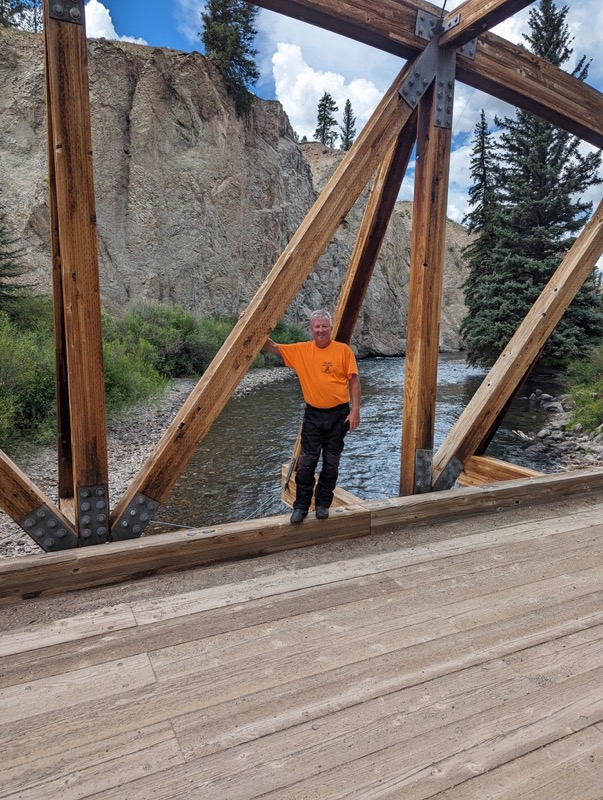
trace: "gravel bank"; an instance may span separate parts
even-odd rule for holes
[[[113,504],[123,494],[153,448],[196,384],[195,379],[184,379],[175,382],[167,391],[150,404],[128,411],[128,419],[119,420],[108,425],[109,480]],[[57,500],[56,450],[52,447],[45,447],[25,462],[18,464],[32,481],[53,501]],[[0,559],[39,553],[40,548],[12,519],[0,511]],[[246,375],[237,389],[235,395],[247,394],[258,385],[282,380],[291,374],[286,368],[269,369],[254,369]]]

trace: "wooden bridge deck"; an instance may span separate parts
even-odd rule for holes
[[[131,583],[1,606],[0,798],[182,799],[235,800],[246,798],[383,798],[458,800],[549,800],[556,798],[599,800],[603,795],[603,508],[600,491],[590,496],[341,542]]]

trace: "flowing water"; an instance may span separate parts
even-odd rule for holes
[[[199,447],[157,515],[167,524],[162,530],[172,526],[200,527],[262,516],[286,513],[288,509],[280,499],[281,464],[289,461],[303,413],[303,403],[296,376],[292,372],[290,378],[255,388],[252,392],[232,399]],[[363,398],[361,427],[346,437],[338,484],[364,500],[386,498],[398,495],[404,367],[404,358],[378,358],[359,362]],[[519,429],[528,435],[537,433],[546,423],[548,415],[540,409],[529,406],[528,397],[535,387],[525,384],[488,449],[488,455],[545,472],[553,468],[544,454],[532,453],[511,431]],[[467,366],[460,354],[445,354],[440,357],[436,412],[435,445],[437,449],[484,378],[484,371]]]

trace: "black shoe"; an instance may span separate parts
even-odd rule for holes
[[[290,519],[291,524],[298,524],[302,523],[304,519],[307,515],[307,511],[303,509],[299,508],[294,508],[292,513]]]
[[[324,506],[316,506],[315,513],[316,518],[323,520],[329,518],[329,508]]]

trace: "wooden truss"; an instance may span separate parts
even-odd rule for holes
[[[435,5],[413,0],[255,0],[261,6],[319,26],[400,56],[407,62],[257,292],[250,305],[123,496],[110,511],[102,353],[101,317],[83,0],[60,3],[44,0],[51,236],[57,373],[59,505],[46,498],[6,456],[0,453],[0,504],[47,552],[137,537],[143,532],[158,505],[163,502],[201,440],[205,436],[364,188],[373,180],[370,196],[333,320],[336,339],[350,341],[413,146],[417,143],[418,159],[414,201],[401,464],[400,495],[413,495],[451,487],[456,480],[468,484],[489,483],[534,475],[531,471],[484,457],[484,451],[513,396],[534,365],[546,341],[603,250],[603,208],[601,204],[437,453],[433,456],[435,403],[453,93],[456,79],[523,108],[601,148],[603,144],[603,94],[530,53],[488,32],[489,28],[529,4],[527,0],[468,0],[444,17]]]

